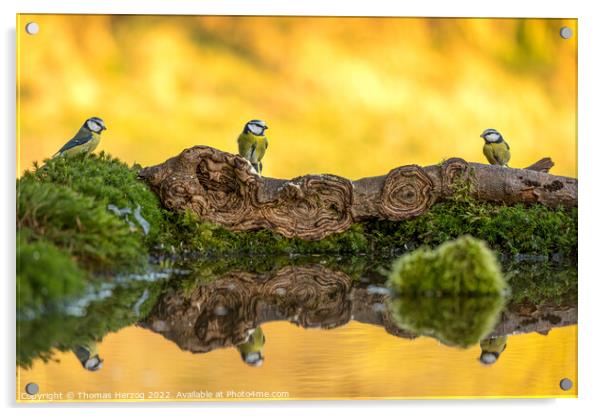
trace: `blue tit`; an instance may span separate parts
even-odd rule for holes
[[[74,350],[75,354],[82,365],[83,368],[87,370],[92,372],[100,370],[102,367],[103,360],[99,357],[97,345],[94,341],[87,344],[89,345],[78,345]]]
[[[246,342],[241,344],[236,347],[245,363],[251,366],[257,367],[262,365],[264,360],[263,352],[262,352],[265,342],[265,336],[261,328],[257,327],[249,336]]]
[[[487,339],[481,340],[480,344],[481,350],[481,354],[479,359],[482,364],[489,365],[494,364],[499,358],[502,352],[506,349],[507,343],[507,336],[503,335],[505,336],[493,337]]]
[[[261,175],[263,165],[262,164],[262,160],[268,147],[268,140],[264,133],[268,127],[264,121],[260,120],[251,120],[245,124],[244,128],[238,139],[239,155],[243,157],[249,161],[257,173]]]
[[[97,117],[92,117],[87,119],[74,137],[65,144],[53,157],[60,156],[71,156],[79,154],[88,154],[94,151],[100,142],[100,136],[102,132],[107,129],[103,120]]]
[[[483,152],[490,164],[495,165],[507,166],[510,159],[509,145],[504,140],[501,134],[496,130],[491,128],[486,130],[479,136],[484,139],[485,143],[483,148]]]

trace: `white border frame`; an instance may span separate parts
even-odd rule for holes
[[[579,42],[579,112],[578,116],[579,150],[578,154],[581,197],[579,237],[580,258],[579,271],[579,330],[579,399],[541,399],[460,401],[455,400],[384,402],[306,402],[167,404],[153,403],[135,411],[141,405],[118,405],[112,404],[86,405],[86,412],[92,415],[103,414],[110,408],[127,407],[129,412],[142,412],[146,415],[164,414],[168,408],[176,408],[178,412],[194,414],[205,411],[214,412],[218,410],[237,415],[241,413],[281,414],[332,413],[335,407],[344,407],[346,412],[361,414],[373,407],[386,414],[420,410],[448,415],[505,415],[515,410],[544,411],[547,415],[564,415],[568,412],[590,415],[600,404],[600,378],[601,333],[599,299],[596,294],[602,293],[601,279],[595,263],[601,233],[594,189],[599,188],[600,171],[595,169],[602,155],[602,131],[597,120],[602,114],[600,103],[602,65],[601,61],[602,21],[594,0],[529,2],[522,0],[506,0],[502,2],[426,0],[410,2],[379,0],[362,1],[348,0],[109,0],[92,0],[81,2],[70,0],[5,0],[0,3],[2,27],[0,78],[2,93],[0,100],[0,129],[4,131],[2,143],[3,165],[2,194],[7,200],[2,206],[3,234],[1,254],[5,272],[2,278],[4,285],[3,326],[6,332],[0,347],[2,351],[3,373],[0,380],[4,407],[10,407],[8,413],[27,414],[41,412],[50,415],[81,414],[80,405],[15,406],[15,234],[15,102],[15,29],[16,13],[205,14],[254,15],[308,15],[486,17],[537,17],[578,18]]]

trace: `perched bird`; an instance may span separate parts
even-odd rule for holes
[[[501,354],[506,348],[507,342],[507,336],[503,335],[505,336],[493,337],[482,340],[480,344],[481,349],[480,362],[486,365],[490,365],[496,362]]]
[[[87,119],[74,137],[65,144],[53,157],[60,156],[71,156],[82,153],[87,154],[93,152],[100,142],[100,136],[103,130],[107,129],[103,120],[97,117],[92,117]]]
[[[507,166],[510,156],[509,145],[504,140],[501,134],[497,130],[491,128],[486,130],[480,135],[485,141],[483,152],[490,164],[496,165]]]
[[[245,343],[241,344],[236,347],[241,355],[241,357],[246,364],[256,367],[263,364],[264,357],[262,352],[265,342],[265,336],[261,328],[257,327],[249,336],[249,337]]]
[[[249,161],[257,173],[261,175],[262,169],[262,163],[261,161],[265,154],[268,144],[268,140],[264,133],[268,127],[264,121],[260,120],[251,120],[245,124],[244,128],[238,139],[239,155],[243,157]]]

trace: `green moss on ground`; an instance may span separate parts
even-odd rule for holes
[[[151,225],[148,235],[144,239],[150,244],[154,244],[165,231],[167,218],[166,212],[162,209],[157,196],[143,183],[136,178],[141,167],[135,165],[130,167],[118,159],[102,152],[97,155],[81,155],[70,157],[60,157],[46,160],[44,166],[35,168],[32,172],[26,172],[20,180],[21,184],[33,181],[62,186],[82,195],[92,198],[95,202],[105,210],[108,205],[112,204],[121,209],[128,208],[133,211],[140,205],[141,216]],[[137,225],[131,215],[130,221]]]
[[[37,242],[46,242],[62,249],[64,253],[76,260],[82,268],[95,272],[104,272],[134,268],[145,263],[144,248],[141,234],[131,230],[127,223],[107,210],[106,203],[63,186],[23,179],[17,189],[17,227],[21,230],[27,230],[27,238],[21,239],[20,244],[27,244]]]
[[[287,238],[268,229],[242,232],[232,232],[218,225],[200,220],[193,213],[187,212],[182,214],[172,214],[169,230],[165,235],[164,245],[178,249],[199,252],[208,255],[215,255],[232,254],[237,255],[264,254],[268,255],[277,254],[365,253],[371,250],[362,226],[358,223],[343,233],[332,235],[319,241],[308,241],[297,238]]]
[[[433,250],[423,247],[401,257],[393,263],[392,269],[387,284],[400,296],[422,296],[501,295],[506,287],[499,263],[494,253],[481,241],[469,236],[464,236],[455,240],[446,242]]]
[[[393,247],[406,247],[411,249],[421,245],[434,246],[467,234],[487,242],[491,248],[503,253],[516,254],[536,254],[549,255],[559,253],[568,257],[577,257],[577,208],[551,208],[538,204],[527,206],[520,204],[511,206],[467,199],[444,201],[436,204],[420,216],[410,220],[398,222],[376,221],[364,224],[368,240],[373,241],[379,247],[389,250]]]
[[[545,255],[560,254],[567,257],[577,257],[577,209],[549,208],[542,205],[522,206],[496,205],[484,202],[463,202],[445,201],[436,204],[418,218],[399,222],[381,221],[368,221],[352,225],[347,231],[327,237],[319,241],[306,241],[296,238],[286,238],[270,230],[231,232],[217,225],[201,221],[192,214],[174,214],[170,229],[163,240],[166,246],[207,253],[297,253],[301,254],[322,253],[353,254],[357,253],[398,254],[424,245],[434,247],[446,241],[468,234],[485,241],[496,251],[511,254],[538,254]]]
[[[161,208],[158,198],[146,185],[137,180],[137,168],[131,167],[105,154],[49,159],[44,165],[26,173],[17,181],[17,229],[19,236],[17,243],[17,273],[18,309],[38,309],[59,299],[81,293],[86,284],[97,277],[144,270],[148,265],[151,248],[159,242],[167,228],[168,213]],[[110,204],[119,210],[130,210],[128,215],[118,215],[109,209]],[[40,257],[41,261],[31,261],[32,253]],[[151,225],[145,234],[144,220]],[[138,208],[142,223],[134,214]],[[46,247],[48,254],[40,254],[42,247]],[[69,285],[56,283],[68,279]]]

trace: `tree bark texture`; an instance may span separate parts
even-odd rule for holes
[[[519,169],[468,162],[458,158],[449,159],[441,164],[428,166],[408,165],[395,168],[385,175],[352,180],[329,174],[310,174],[287,180],[259,176],[244,158],[206,146],[194,146],[159,165],[142,169],[139,175],[157,194],[166,208],[178,211],[190,210],[203,219],[209,220],[234,231],[269,228],[287,237],[297,237],[308,240],[318,240],[334,233],[345,231],[355,222],[370,219],[401,221],[421,215],[435,203],[450,197],[458,190],[458,185],[467,184],[470,194],[478,200],[508,203],[539,203],[552,207],[577,207],[577,179],[547,173],[554,163],[547,157],[524,169]]]

